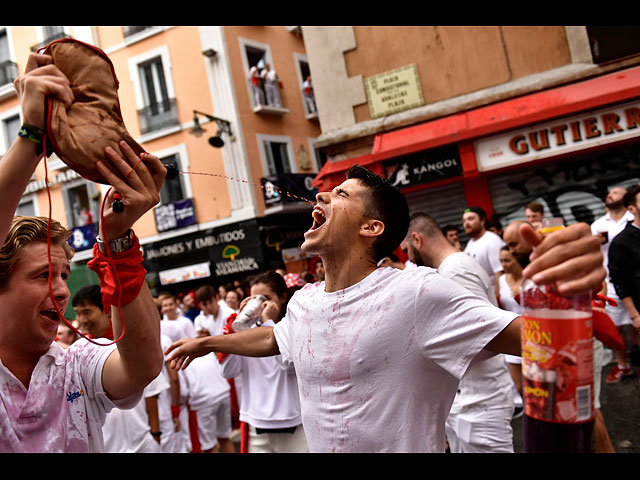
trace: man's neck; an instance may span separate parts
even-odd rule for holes
[[[0,358],[4,367],[8,369],[24,386],[27,390],[29,388],[30,380],[33,372],[40,358],[47,351],[37,354],[31,354],[25,355],[10,349],[0,348]]]
[[[450,256],[456,253],[460,252],[452,246],[447,242],[441,244],[438,249],[433,250],[433,257],[429,262],[433,268],[438,269],[443,262]]]
[[[488,231],[485,229],[481,229],[478,234],[474,236],[470,236],[472,240],[477,241]]]
[[[617,222],[618,221],[624,216],[626,212],[626,208],[621,208],[617,209],[611,209],[609,210],[609,214],[612,219]]]
[[[325,266],[325,292],[333,292],[347,288],[361,281],[377,269],[376,261],[369,259],[364,255],[360,255],[354,251],[350,251],[347,257],[334,258],[332,257],[323,257],[323,261]]]
[[[174,312],[170,314],[169,313],[165,314],[168,320],[176,320],[178,319],[178,315],[177,312]]]

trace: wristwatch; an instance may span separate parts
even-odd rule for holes
[[[109,241],[109,249],[110,253],[119,253],[124,251],[130,248],[134,244],[135,240],[135,235],[132,229],[129,229],[124,236],[114,239]],[[101,253],[106,253],[106,246],[104,242],[99,235],[96,238],[96,242]]]

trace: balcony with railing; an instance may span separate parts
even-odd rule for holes
[[[0,63],[0,87],[10,84],[14,81],[18,74],[17,66],[16,63],[8,60]]]
[[[289,112],[286,103],[286,98],[282,89],[279,81],[270,84],[260,79],[259,85],[254,85],[250,79],[248,79],[248,84],[251,95],[252,108],[255,113],[260,113],[276,115],[283,115]]]
[[[123,33],[124,37],[129,37],[134,35],[145,30],[152,28],[152,26],[123,26]]]
[[[155,103],[138,110],[138,115],[142,134],[153,132],[167,128],[178,126],[179,122],[176,102],[175,98]]]

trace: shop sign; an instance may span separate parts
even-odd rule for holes
[[[209,275],[220,277],[259,270],[263,257],[260,247],[260,238],[257,224],[253,222],[242,222],[226,229],[213,229],[183,236],[171,242],[150,244],[144,247],[144,257],[151,267],[157,271],[163,266],[162,273],[167,278],[171,278],[174,282],[189,275],[189,280],[196,279],[195,275],[205,275],[204,265],[206,261],[210,271]],[[194,271],[194,265],[199,267]]]
[[[49,187],[68,182],[75,180],[82,177],[78,173],[71,169],[67,169],[53,176],[53,178],[48,180],[44,178],[36,180],[31,181],[27,186],[23,195],[25,195],[36,192],[46,188],[48,183]]]
[[[371,117],[375,118],[384,116],[424,105],[424,101],[423,97],[418,72],[417,64],[411,64],[400,68],[369,77],[364,80],[366,93],[370,110]]]
[[[205,262],[196,264],[167,270],[159,272],[160,282],[163,285],[168,285],[181,282],[210,277],[210,262]]]
[[[430,150],[395,159],[385,164],[386,175],[390,183],[398,188],[403,188],[451,178],[462,175],[462,169],[457,145],[448,145],[448,146]]]
[[[475,151],[479,171],[487,171],[582,150],[640,136],[640,100],[621,105],[614,106],[542,124],[475,141]]]
[[[162,232],[192,225],[196,223],[193,201],[189,198],[159,206],[154,208],[154,213],[158,232]]]

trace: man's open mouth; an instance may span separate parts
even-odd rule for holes
[[[326,218],[323,211],[320,208],[316,207],[312,210],[313,224],[310,230],[315,230],[319,228],[326,222]]]
[[[41,316],[47,317],[53,321],[57,321],[56,322],[60,320],[58,313],[55,309],[47,309],[49,310],[44,310],[39,312]]]

